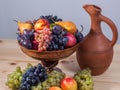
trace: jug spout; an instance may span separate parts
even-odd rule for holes
[[[89,4],[84,5],[83,8],[89,13],[87,14],[93,15],[98,14],[98,16],[101,12],[101,8],[95,5]]]

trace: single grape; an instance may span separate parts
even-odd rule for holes
[[[62,27],[57,25],[56,25],[54,26],[53,26],[52,30],[54,34],[58,35],[61,34],[62,30]]]
[[[66,38],[65,36],[63,39],[63,45],[65,46],[68,40],[67,36]]]
[[[64,37],[67,33],[67,31],[65,30],[64,31],[63,29],[62,34]]]
[[[58,42],[59,46],[62,45],[63,45],[63,39],[61,37]]]
[[[54,16],[53,19],[55,21],[59,18],[56,16]]]
[[[57,44],[54,44],[53,47],[54,50],[58,50],[59,49]]]

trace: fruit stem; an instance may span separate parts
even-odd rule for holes
[[[54,23],[55,23],[55,20],[51,19]]]
[[[18,22],[17,20],[13,20],[13,21]]]
[[[80,32],[84,31],[83,30],[83,25],[79,25],[81,26],[81,31]]]

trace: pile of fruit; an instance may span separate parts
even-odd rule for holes
[[[39,52],[46,51],[59,50],[63,50],[65,49],[73,46],[80,42],[83,38],[83,34],[79,31],[77,30],[76,26],[73,22],[69,21],[64,21],[56,16],[50,15],[46,15],[48,16],[40,16],[40,18],[36,20],[29,21],[23,22],[14,20],[17,22],[18,26],[18,34],[17,32],[18,36],[17,39],[20,45],[21,45],[28,49],[38,50]]]
[[[69,77],[65,75],[65,73],[58,71],[52,70],[54,71],[48,72],[47,72],[45,68],[40,64],[33,66],[30,64],[28,64],[26,68],[22,70],[21,67],[17,67],[15,71],[8,75],[6,84],[10,89],[15,90],[93,90],[93,81],[90,70],[89,69],[85,69],[74,74],[74,77]]]

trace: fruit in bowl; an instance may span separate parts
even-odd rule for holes
[[[49,16],[42,16],[38,19],[37,20],[29,21],[24,22],[24,23],[28,23],[32,25],[33,25],[34,28],[32,30],[28,30],[26,27],[23,31],[23,33],[21,33],[21,30],[19,26],[18,29],[18,35],[17,39],[20,47],[23,52],[29,56],[38,60],[41,60],[42,64],[46,67],[49,69],[47,70],[52,70],[54,66],[56,66],[57,65],[59,60],[69,56],[76,51],[80,44],[80,42],[83,38],[83,34],[79,31],[74,29],[77,29],[72,27],[76,26],[75,25],[72,21],[72,23],[70,21],[66,22],[62,21],[62,19],[57,17],[58,16],[47,15]],[[58,25],[58,23],[56,25],[56,22],[58,22],[62,23],[62,24]],[[71,32],[73,28],[74,32],[75,31],[74,33]],[[64,25],[65,22],[66,25]],[[63,26],[61,25],[63,24]],[[69,30],[66,30],[67,29]]]
[[[49,51],[62,50],[72,47],[78,43],[83,39],[83,34],[79,31],[77,30],[76,26],[73,22],[69,21],[62,21],[62,19],[57,17],[57,16],[48,15],[46,16],[42,16],[38,19],[36,20],[23,22],[17,21],[18,25],[18,33],[17,33],[18,35],[17,39],[20,45],[28,49],[35,50],[39,51],[37,52]]]

